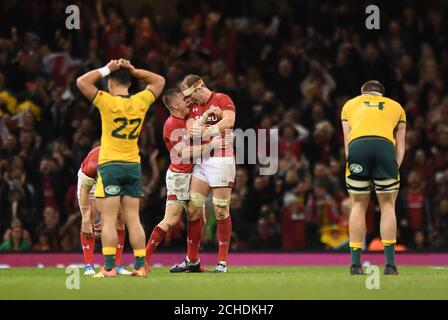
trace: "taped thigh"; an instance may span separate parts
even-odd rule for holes
[[[190,192],[190,202],[193,207],[198,207],[200,208],[204,206],[206,201],[207,197],[197,192],[194,191]]]
[[[349,193],[355,193],[359,194],[366,193],[370,193],[371,189],[371,184],[369,180],[356,180],[346,177],[346,186]]]
[[[374,180],[375,192],[378,193],[382,193],[397,192],[399,189],[400,185],[400,181],[396,179],[386,179],[382,180]]]

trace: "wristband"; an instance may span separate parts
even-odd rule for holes
[[[108,66],[105,66],[96,70],[99,71],[101,75],[103,78],[109,75],[111,72]]]

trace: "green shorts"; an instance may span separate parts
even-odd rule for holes
[[[346,184],[349,192],[358,193],[369,193],[373,183],[376,192],[391,192],[399,190],[399,174],[398,165],[396,161],[396,156],[395,147],[392,142],[384,138],[375,136],[365,136],[353,140],[349,143],[348,150],[348,158],[346,170]]]
[[[95,191],[95,197],[104,198],[102,197],[120,196],[143,197],[141,177],[142,176],[141,165],[138,163],[114,162],[107,162],[109,163],[101,164],[98,168],[98,173]]]

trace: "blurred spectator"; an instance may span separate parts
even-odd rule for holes
[[[336,88],[336,84],[333,78],[328,71],[324,68],[320,62],[313,60],[310,64],[310,72],[302,82],[301,85],[301,91],[303,96],[307,102],[311,102],[313,99],[318,98],[324,101],[328,101],[330,97],[331,92]]]
[[[23,229],[19,226],[15,226],[10,233],[10,237],[6,240],[4,240],[2,244],[0,246],[0,251],[26,251],[30,250],[31,246],[30,242],[24,237]]]
[[[258,224],[255,235],[251,238],[250,243],[250,248],[258,250],[272,250],[280,248],[281,240],[275,229],[271,226],[266,218],[261,218],[258,220]]]
[[[36,243],[33,247],[32,250],[35,251],[49,251],[52,249],[50,243],[50,234],[49,232],[45,230],[41,230],[38,234]]]
[[[35,208],[35,201],[36,195],[33,186],[27,182],[26,175],[23,169],[13,169],[13,172],[5,172],[3,186],[1,190],[5,201],[2,203],[0,221],[0,231],[3,231],[11,222],[17,218],[24,224],[26,228],[32,229],[38,224],[38,217]]]
[[[290,155],[298,161],[301,157],[301,142],[298,138],[298,133],[292,125],[283,127],[280,133],[280,137],[279,141],[278,150],[279,154],[286,154],[286,153]]]
[[[72,251],[76,250],[80,247],[80,243],[79,234],[81,216],[79,212],[76,212],[69,215],[64,225],[59,228],[58,235],[60,239],[60,246],[61,250],[68,251]]]
[[[22,232],[22,238],[24,239],[30,244],[32,243],[31,238],[29,232],[25,229],[23,229],[22,226],[22,222],[17,218],[16,218],[11,222],[11,226],[5,232],[3,236],[3,240],[5,241],[11,239],[11,236],[12,230],[19,228],[22,228]]]
[[[299,183],[296,189],[291,193],[285,194],[283,201],[284,205],[280,213],[281,217],[282,235],[282,249],[303,249],[307,245],[306,240],[306,215],[304,203],[305,199],[305,187],[303,183]]]
[[[433,247],[439,249],[447,247],[448,243],[448,199],[444,198],[439,204],[436,209],[435,226],[435,230],[431,236],[433,241]]]
[[[308,215],[307,220],[307,230],[306,228],[307,238],[311,241],[307,242],[310,247],[315,247],[320,246],[320,242],[319,231],[320,227],[324,227],[329,225],[338,224],[340,217],[336,201],[328,192],[327,187],[323,184],[316,184],[307,202],[307,211]]]
[[[400,201],[404,204],[404,215],[406,216],[405,221],[400,221],[402,228],[409,229],[410,233],[407,237],[410,237],[409,242],[414,242],[416,234],[420,232],[419,238],[423,235],[423,241],[420,241],[422,246],[423,245],[425,234],[428,234],[432,228],[431,221],[429,214],[431,211],[425,192],[422,177],[418,171],[411,171],[408,176],[406,189],[405,187],[400,196],[406,197]]]
[[[60,243],[58,229],[60,218],[59,212],[54,207],[50,206],[46,206],[44,209],[42,214],[43,218],[43,222],[40,223],[36,229],[36,234],[46,233],[49,239],[49,243],[51,250],[60,250]]]
[[[38,196],[38,208],[53,207],[58,210],[63,209],[63,189],[62,185],[63,181],[58,167],[54,159],[48,156],[43,158],[40,162],[39,171],[37,172],[35,186],[36,184],[36,192]]]

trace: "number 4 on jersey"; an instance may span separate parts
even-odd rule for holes
[[[384,109],[384,106],[385,102],[379,102],[378,105],[371,105],[369,101],[365,101],[364,103],[365,107],[379,108],[377,109],[382,110]]]

